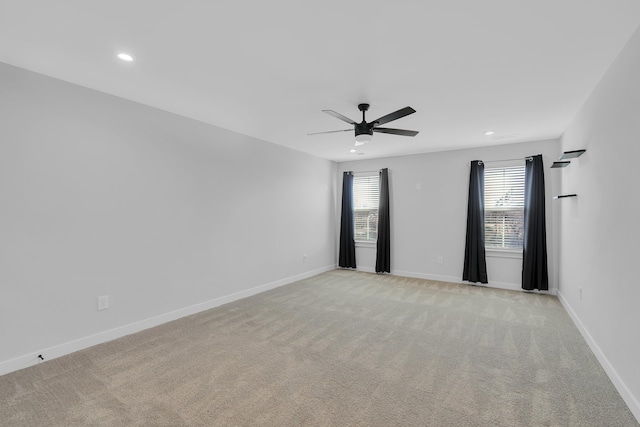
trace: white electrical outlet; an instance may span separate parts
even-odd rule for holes
[[[97,307],[98,311],[103,310],[105,310],[109,308],[109,299],[108,295],[103,295],[105,296],[99,296],[97,302]]]
[[[417,191],[421,191],[422,189],[422,184],[420,183],[416,183],[416,189]]]
[[[579,300],[582,300],[583,292],[582,288],[580,288],[578,289],[579,293]]]
[[[303,262],[307,262],[308,258],[308,256],[309,255],[305,254],[303,256]]]
[[[443,264],[443,258],[444,257],[441,256],[437,257],[437,264],[441,264],[439,265]]]

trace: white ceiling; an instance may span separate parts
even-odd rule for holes
[[[0,62],[11,64],[336,161],[360,159],[555,138],[559,137],[640,23],[640,0],[524,0],[334,1],[120,0],[98,1],[76,0],[0,0]],[[418,112],[384,126],[421,131],[415,138],[376,134],[360,156],[349,153],[354,141],[352,132],[310,136],[306,133],[350,128],[347,124],[320,112],[329,108],[360,122],[357,103],[370,102],[368,121],[409,105]],[[130,65],[115,59],[115,53],[122,50],[132,53],[138,59]],[[491,137],[483,135],[489,129],[497,132]]]

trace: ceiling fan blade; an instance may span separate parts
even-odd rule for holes
[[[420,131],[406,130],[402,129],[386,128],[374,127],[373,130],[375,132],[385,133],[406,136],[412,136],[410,137],[416,136],[419,132]]]
[[[407,107],[401,109],[394,112],[381,117],[375,120],[370,123],[377,123],[377,125],[382,125],[389,122],[393,121],[416,112],[413,108],[407,106]]]
[[[357,123],[351,119],[332,110],[322,110],[323,112],[341,120],[347,123],[354,125]]]
[[[347,129],[343,130],[339,130],[320,132],[310,133],[306,135],[308,135],[326,134],[333,133],[345,132],[349,131],[353,132],[355,130],[353,129]]]

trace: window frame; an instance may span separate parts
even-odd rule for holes
[[[493,209],[487,209],[486,202],[486,180],[485,178],[484,183],[485,198],[484,203],[484,222],[483,226],[485,226],[485,253],[487,257],[510,258],[522,258],[523,252],[523,247],[513,248],[493,247],[487,246],[486,231],[486,220],[488,211],[493,211]],[[484,174],[486,179],[486,171],[492,169],[501,169],[517,167],[522,167],[523,171],[523,205],[522,210],[524,216],[524,172],[525,164],[522,159],[509,161],[499,162],[499,165],[488,166],[485,162]]]
[[[375,208],[377,214],[379,211],[379,193],[380,189],[379,184],[379,173],[375,172],[354,172],[353,191],[352,190],[353,198],[353,227],[354,239],[356,246],[367,247],[375,247],[377,240],[378,224],[376,223],[375,235],[376,235],[375,239],[361,239],[357,238],[356,227],[356,180],[364,178],[374,178],[377,182],[377,194],[376,198],[378,202]]]

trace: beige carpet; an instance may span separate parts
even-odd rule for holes
[[[337,270],[13,373],[0,377],[0,424],[11,426],[63,426],[86,425],[123,426],[185,425],[352,426],[639,426],[556,297],[436,282]]]

